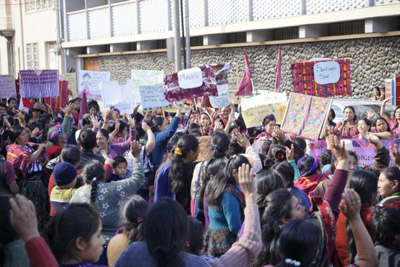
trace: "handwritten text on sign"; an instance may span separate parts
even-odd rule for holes
[[[315,82],[319,84],[325,84],[336,83],[339,81],[340,77],[340,67],[338,62],[330,61],[326,61],[328,62],[319,62],[314,65],[314,74]]]
[[[141,97],[143,110],[144,109],[159,108],[169,106],[170,104],[165,98],[163,86],[163,84],[155,84],[153,85],[143,85],[139,86],[140,95]]]
[[[0,98],[5,98],[14,97],[16,96],[16,92],[15,81],[12,75],[0,75]]]
[[[203,82],[201,69],[199,68],[193,68],[184,70],[178,72],[178,78],[179,86],[184,89],[196,88],[201,86]]]

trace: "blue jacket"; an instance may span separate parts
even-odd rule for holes
[[[169,197],[175,199],[175,195],[172,191],[171,185],[168,178],[170,167],[170,162],[167,162],[159,172],[156,178],[155,187],[155,193],[154,202],[157,202],[159,198],[165,197]]]

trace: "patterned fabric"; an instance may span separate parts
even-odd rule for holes
[[[309,95],[325,97],[329,97],[341,95],[347,96],[352,96],[352,91],[350,83],[350,59],[344,59],[328,60],[318,61],[314,61],[296,62],[291,65],[294,88],[294,92]],[[314,74],[314,65],[319,62],[323,62],[324,61],[331,61],[338,62],[340,67],[340,77],[338,82],[333,84],[333,83],[323,85],[315,83]]]
[[[259,141],[261,138],[263,141],[267,140],[271,140],[272,138],[272,137],[268,132],[264,131],[263,132],[256,136],[256,139],[255,137],[254,142]]]
[[[42,167],[41,163],[45,160],[45,153],[43,152],[41,153],[36,161],[30,164],[29,165],[29,161],[31,154],[35,152],[34,146],[37,146],[31,142],[24,147],[16,144],[12,144],[7,146],[7,160],[14,166],[17,176],[21,174],[25,177],[31,173],[42,172]]]
[[[230,232],[229,228],[227,227],[223,227],[225,228],[215,229],[209,229],[205,238],[204,244],[205,243],[204,251],[208,254],[215,257],[219,257],[230,249],[232,245],[236,240],[236,236]]]
[[[50,97],[54,98],[59,97],[60,93],[59,91],[58,74],[58,70],[44,70],[38,75],[35,71],[31,70],[20,70],[20,87],[21,95],[25,98],[33,98],[38,99],[44,97]]]
[[[61,112],[61,108],[64,108],[68,103],[68,97],[72,95],[72,91],[68,89],[68,82],[66,81],[59,81],[59,96],[55,98],[51,98],[49,97],[44,98],[44,103],[49,105],[55,114],[59,114]]]
[[[319,183],[326,179],[327,177],[326,175],[322,174],[317,174],[307,177],[301,177],[295,182],[295,186],[302,190],[309,198],[311,202],[311,197],[312,197],[315,190]]]
[[[357,128],[358,121],[356,120],[353,126],[350,126],[347,124],[344,125],[341,132],[341,138],[345,139],[349,139],[358,138],[359,132]],[[335,128],[337,129],[341,127],[342,126],[342,122],[341,122],[337,124]]]
[[[244,54],[245,58],[245,68],[243,76],[236,93],[235,92],[235,96],[243,96],[251,94],[253,90],[252,83],[252,76],[249,64],[249,61],[247,52],[246,50]]]

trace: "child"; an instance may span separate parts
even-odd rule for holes
[[[56,165],[53,172],[54,177],[56,185],[51,191],[50,200],[53,207],[56,213],[62,211],[65,205],[69,204],[70,200],[75,192],[76,190],[75,186],[77,174],[75,167],[71,164],[67,162],[61,162]]]
[[[114,181],[118,181],[123,179],[126,178],[127,170],[127,160],[123,157],[122,157],[119,156],[114,158],[114,163],[113,161],[112,168],[113,170],[109,181],[111,182]]]

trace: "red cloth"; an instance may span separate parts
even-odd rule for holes
[[[50,161],[51,160],[55,158],[60,155],[62,150],[61,146],[57,145],[53,145],[55,144],[52,145],[47,149],[45,153],[48,155]]]
[[[82,94],[82,98],[81,105],[80,109],[79,118],[80,125],[82,125],[82,119],[85,114],[89,113],[89,109],[88,105],[87,98],[86,90],[84,90]],[[74,118],[75,120],[75,115]]]
[[[17,180],[18,177],[16,176],[15,171],[13,166],[10,162],[6,161],[4,161],[3,164],[3,172],[6,184],[8,185],[12,182],[16,180]]]
[[[245,70],[243,76],[236,93],[235,92],[235,96],[242,96],[246,95],[251,94],[253,90],[252,85],[252,76],[249,64],[249,60],[248,57],[247,52],[246,50],[244,54],[245,58]]]
[[[61,95],[56,98],[52,98],[48,97],[44,98],[44,102],[49,105],[55,114],[59,114],[61,112],[61,108],[64,108],[68,103],[68,95],[72,95],[72,91],[68,89],[68,82],[66,81],[59,81],[59,90],[60,94]]]
[[[42,237],[37,237],[29,240],[25,243],[25,248],[27,252],[30,261],[31,267],[54,267],[59,266],[58,262],[57,261],[52,253],[50,249]]]
[[[295,186],[302,190],[309,198],[309,199],[311,203],[311,197],[312,197],[315,190],[319,183],[326,179],[327,177],[326,175],[322,174],[317,174],[307,177],[301,177],[295,182]]]
[[[278,53],[278,58],[276,68],[276,74],[275,87],[275,91],[278,92],[280,91],[281,74],[282,61],[281,52],[281,51],[279,48]]]

